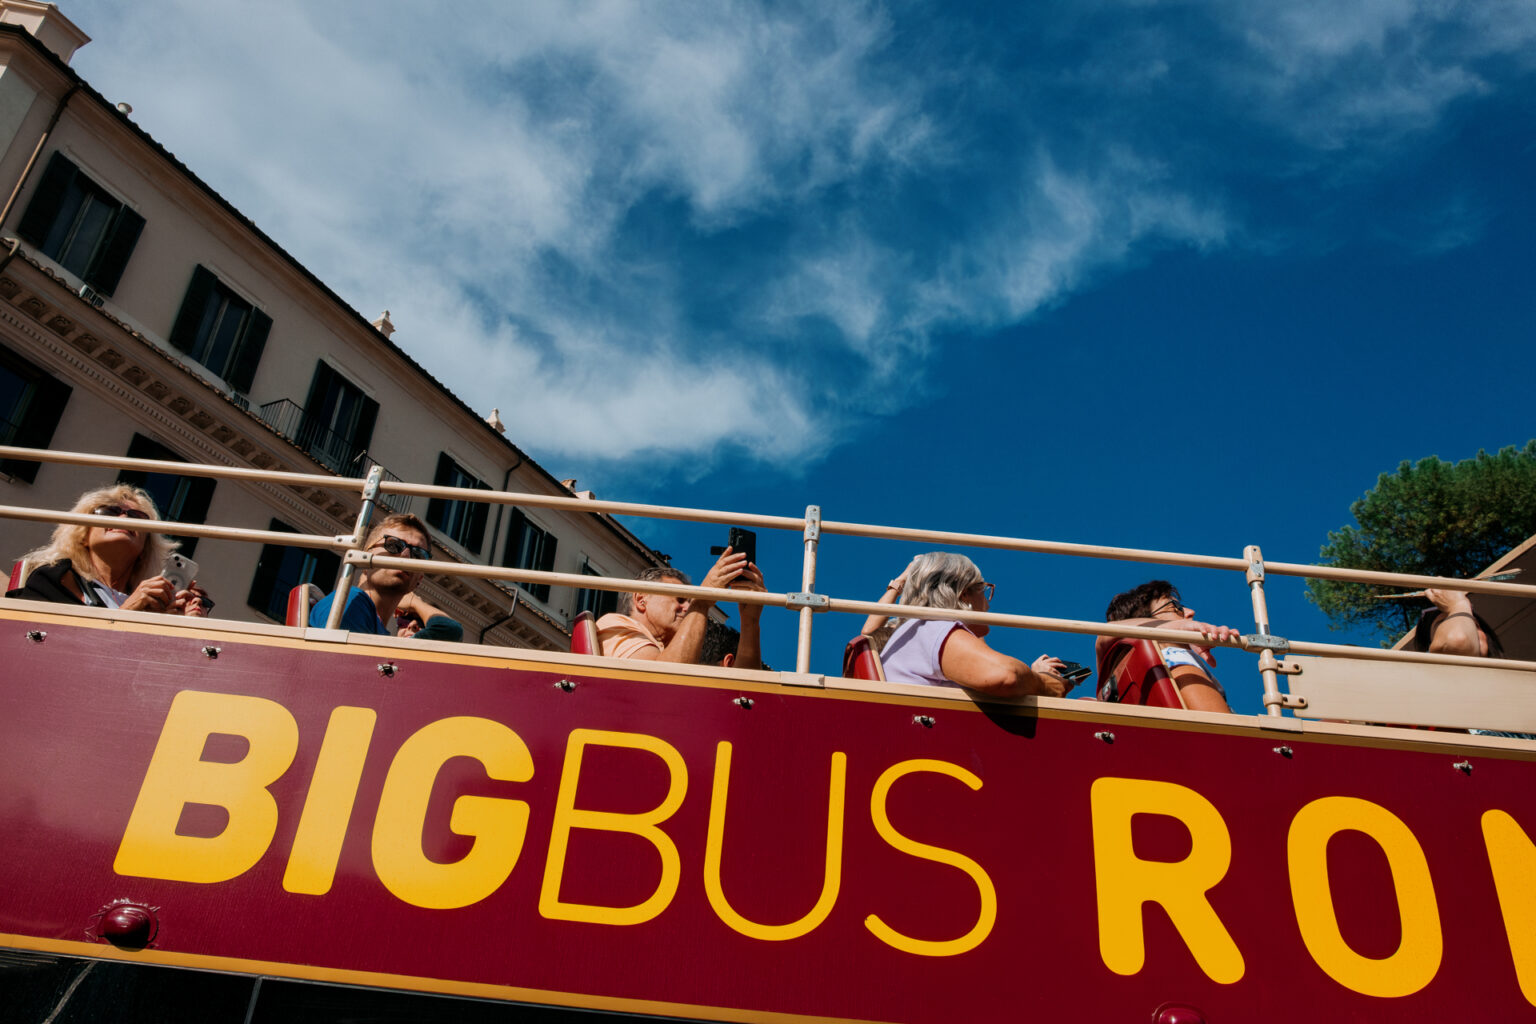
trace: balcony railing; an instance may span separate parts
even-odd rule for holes
[[[328,469],[340,476],[359,478],[366,476],[372,466],[379,465],[385,481],[400,482],[401,478],[373,459],[367,450],[357,446],[349,439],[332,430],[298,404],[287,398],[260,405],[258,417],[278,433],[291,441]],[[392,494],[381,500],[381,505],[394,512],[412,512],[415,500],[407,495]]]

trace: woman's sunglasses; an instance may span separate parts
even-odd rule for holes
[[[139,509],[112,504],[96,506],[90,513],[94,515],[114,517],[124,517],[141,520],[147,520],[151,518],[148,513]]]

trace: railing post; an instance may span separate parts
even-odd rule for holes
[[[1261,549],[1256,545],[1250,545],[1244,548],[1244,557],[1248,564],[1246,575],[1249,586],[1257,632],[1264,637],[1270,636],[1270,625],[1266,599],[1263,588],[1265,573]],[[1284,699],[1279,688],[1279,664],[1272,650],[1267,648],[1260,652],[1259,667],[1263,680],[1265,713],[1272,717],[1281,717]]]
[[[821,530],[821,506],[810,505],[806,507],[804,533],[804,558],[801,590],[807,594],[814,592],[815,587],[817,552]],[[813,610],[809,607],[802,607],[799,612],[798,644],[796,662],[796,672],[803,674],[810,672],[810,656]]]
[[[365,540],[378,495],[384,467],[375,464],[369,471],[362,489],[362,503],[354,527],[351,544],[355,547],[361,546]],[[344,561],[335,589],[326,624],[326,629],[338,629],[349,597],[355,570],[354,563]]]

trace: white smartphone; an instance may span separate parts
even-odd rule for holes
[[[171,582],[177,591],[186,590],[195,578],[199,568],[196,562],[178,553],[173,552],[166,558],[160,574]]]

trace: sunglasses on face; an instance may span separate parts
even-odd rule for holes
[[[1153,609],[1150,614],[1154,617],[1163,612],[1170,610],[1181,616],[1185,614],[1186,608],[1178,601],[1170,599],[1165,603]]]
[[[392,535],[386,535],[380,539],[375,546],[382,546],[391,557],[399,557],[403,556],[415,559],[430,559],[431,554],[428,549],[410,544],[399,538]]]
[[[139,509],[111,504],[96,507],[90,511],[93,515],[113,517],[124,517],[141,520],[150,520],[150,515],[146,512]]]

